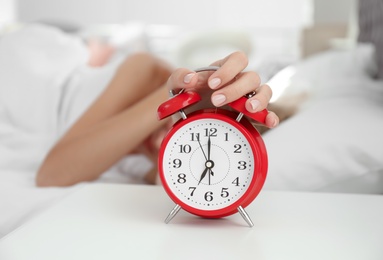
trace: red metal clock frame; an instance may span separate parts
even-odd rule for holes
[[[207,218],[219,218],[231,215],[238,212],[238,207],[240,206],[244,208],[248,206],[257,196],[260,192],[264,184],[267,175],[268,161],[266,147],[259,133],[254,127],[246,118],[242,118],[239,123],[235,119],[238,114],[227,110],[219,109],[202,109],[189,114],[186,120],[181,119],[175,123],[166,136],[163,141],[159,153],[159,161],[158,161],[160,177],[165,190],[171,199],[185,210],[192,214]],[[250,144],[254,157],[254,167],[253,178],[244,194],[232,204],[217,210],[204,210],[193,207],[185,203],[174,194],[172,190],[166,182],[163,164],[163,159],[166,148],[171,137],[183,126],[193,121],[202,119],[218,119],[230,124],[242,133]]]

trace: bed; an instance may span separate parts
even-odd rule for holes
[[[374,46],[369,43],[359,43],[351,48],[326,50],[289,65],[274,75],[268,82],[276,94],[272,102],[286,102],[301,94],[308,96],[295,115],[282,123],[279,127],[263,134],[269,156],[269,170],[265,189],[328,192],[372,193],[383,194],[383,139],[379,137],[383,131],[383,80],[374,77],[379,70]],[[66,34],[50,26],[34,24],[9,37],[0,37],[0,230],[0,237],[5,235],[52,204],[84,185],[93,185],[85,183],[66,188],[35,188],[34,178],[40,162],[53,144],[102,90],[125,55],[147,48],[147,38],[139,33],[133,39],[125,40],[125,44],[106,66],[91,68],[85,65],[88,58],[88,53],[80,37]],[[101,177],[97,182],[143,183],[143,175],[152,165],[144,156],[138,155],[125,158]]]

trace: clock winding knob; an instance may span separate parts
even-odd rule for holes
[[[247,95],[240,98],[228,104],[230,107],[244,115],[248,116],[248,117],[257,121],[265,125],[266,117],[268,114],[268,110],[266,109],[263,110],[255,113],[252,113],[247,110],[245,106],[246,100],[254,94],[256,94],[252,92]]]
[[[161,120],[178,112],[183,109],[192,105],[200,101],[201,99],[200,95],[196,92],[189,91],[191,92],[183,92],[173,97],[160,105],[157,110],[158,118]]]

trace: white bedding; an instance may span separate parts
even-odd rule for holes
[[[68,188],[54,188],[40,189],[35,187],[34,182],[35,174],[42,160],[50,148],[63,132],[68,128],[103,89],[113,74],[120,61],[116,59],[107,66],[100,68],[91,68],[86,65],[88,58],[88,51],[80,39],[63,33],[55,28],[39,25],[30,25],[15,33],[0,38],[0,193],[0,237],[9,232],[36,212],[41,210],[80,185]],[[142,175],[150,169],[151,163],[144,156],[131,156],[124,159],[118,164],[103,175],[98,181],[107,182],[118,182],[143,183]]]
[[[303,61],[287,69],[296,73],[286,73],[282,71],[270,81],[270,85],[277,88],[276,83],[287,84],[283,97],[304,92],[308,93],[309,97],[298,113],[275,129],[265,134],[264,138],[269,154],[269,170],[265,188],[269,189],[288,190],[373,193],[383,194],[383,140],[381,136],[383,132],[383,81],[375,80],[370,76],[375,74],[376,66],[373,46],[363,44],[351,50],[330,50]]]
[[[331,51],[292,66],[296,73],[285,78],[286,73],[279,74],[269,83],[276,88],[273,84],[290,83],[284,95],[305,91],[310,92],[310,97],[298,114],[264,136],[269,156],[269,171],[265,189],[350,192],[383,193],[383,139],[379,137],[383,131],[383,83],[370,78],[370,72],[374,69],[371,50],[365,46],[352,51]],[[86,66],[87,52],[81,40],[64,34],[53,28],[35,25],[26,28],[13,35],[0,38],[0,238],[31,217],[56,201],[84,184],[80,184],[69,188],[35,188],[34,177],[40,163],[51,146],[100,92],[113,74],[120,61],[117,59],[105,67],[93,69]],[[142,179],[142,174],[152,167],[147,159],[141,156],[131,156],[122,161],[102,176],[99,181],[139,183]]]

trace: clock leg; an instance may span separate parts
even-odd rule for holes
[[[253,227],[254,225],[251,219],[245,210],[242,206],[240,206],[237,208],[240,214],[250,227]]]
[[[174,208],[171,211],[165,220],[165,223],[168,224],[175,216],[179,211],[181,208],[181,206],[177,204],[176,204]]]

